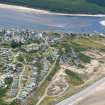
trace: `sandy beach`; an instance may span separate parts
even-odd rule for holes
[[[33,12],[37,13],[46,14],[58,15],[62,15],[75,16],[84,16],[97,17],[105,17],[105,15],[103,14],[92,15],[90,14],[69,14],[61,13],[57,13],[45,10],[37,9],[30,8],[26,7],[18,6],[5,4],[0,3],[0,8],[3,9],[1,8],[6,9],[11,9],[23,12]]]
[[[38,9],[29,8],[27,7],[17,6],[5,4],[1,4],[0,2],[0,8],[3,9],[1,8],[6,9],[11,9],[24,12],[35,12],[42,13],[46,14],[50,12],[47,11]]]
[[[84,98],[76,104],[74,105],[105,105],[105,92],[104,94],[105,89],[101,89],[103,90],[97,91],[93,94],[91,94],[91,95]]]
[[[74,105],[105,105],[105,81],[104,83],[100,85],[100,86],[93,90],[95,91],[91,93],[91,94],[84,97],[81,97],[81,99],[77,101]]]

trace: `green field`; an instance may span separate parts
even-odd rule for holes
[[[103,0],[0,0],[1,3],[7,3],[11,4],[24,6],[31,7],[35,8],[48,10],[56,12],[71,13],[83,13],[92,14],[103,13],[104,15],[105,11],[105,1]]]
[[[4,102],[2,98],[5,96],[6,90],[7,89],[1,88],[0,89],[0,105],[17,105],[16,102],[8,103]]]
[[[71,84],[76,86],[77,85],[83,84],[84,83],[80,76],[78,76],[78,74],[71,71],[67,69],[66,68],[65,72],[67,75],[69,79],[69,81]]]

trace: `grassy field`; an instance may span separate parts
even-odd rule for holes
[[[13,4],[18,5],[26,6],[35,8],[48,10],[56,12],[71,13],[81,13],[94,14],[101,13],[105,13],[105,1],[103,0],[98,1],[100,0],[0,0],[0,2],[5,3]]]
[[[16,102],[8,103],[4,102],[2,98],[5,96],[6,89],[0,88],[0,105],[17,105]]]
[[[83,83],[84,83],[80,76],[77,76],[79,75],[67,69],[65,71],[66,75],[67,74],[71,84],[77,86],[75,85],[79,85]]]

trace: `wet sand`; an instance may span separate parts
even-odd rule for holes
[[[82,99],[75,104],[73,105],[105,105],[105,84],[97,88],[95,92],[88,96],[84,97],[82,97]]]

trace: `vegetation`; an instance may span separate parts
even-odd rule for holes
[[[19,56],[17,56],[17,60],[20,62],[24,62],[24,58],[21,53],[20,55],[19,53]]]
[[[14,48],[20,47],[21,46],[21,42],[17,42],[13,40],[11,43],[11,47]]]
[[[48,81],[52,81],[51,80],[55,74],[60,68],[59,62],[59,58],[56,62],[55,66],[47,78]]]
[[[13,78],[12,77],[9,77],[5,78],[5,84],[9,85],[7,86],[11,85],[11,84],[13,80]]]
[[[17,105],[16,102],[8,103],[4,102],[2,98],[3,97],[5,96],[6,90],[5,88],[0,88],[0,105]]]
[[[58,102],[70,96],[76,92],[77,92],[80,87],[81,89],[85,86],[85,82],[87,84],[89,83],[85,81],[90,79],[90,76],[94,76],[94,74],[95,74],[98,73],[98,75],[95,75],[95,77],[101,76],[102,73],[99,76],[98,68],[95,65],[95,69],[97,69],[94,73],[94,67],[91,74],[90,73],[90,68],[88,71],[88,66],[92,67],[90,66],[93,64],[89,64],[91,60],[91,55],[88,55],[87,52],[93,52],[94,55],[101,55],[101,57],[103,53],[101,54],[101,50],[105,48],[104,41],[105,43],[105,37],[93,36],[88,36],[82,35],[77,37],[76,34],[70,34],[48,33],[44,36],[41,38],[34,37],[34,35],[30,33],[30,34],[29,38],[25,32],[22,37],[22,35],[16,35],[18,34],[15,35],[20,37],[18,38],[24,38],[25,39],[23,44],[13,40],[15,39],[12,37],[9,38],[9,41],[4,41],[3,39],[7,38],[5,36],[1,38],[1,43],[3,42],[7,42],[7,45],[5,45],[1,46],[0,63],[0,69],[7,73],[8,72],[13,72],[10,74],[13,74],[13,79],[8,77],[5,80],[5,84],[8,85],[7,88],[10,86],[15,86],[10,83],[14,80],[15,74],[16,73],[21,73],[20,76],[17,75],[18,80],[21,75],[20,82],[22,83],[20,84],[21,88],[19,89],[27,89],[24,87],[30,85],[28,84],[33,84],[33,81],[36,85],[37,86],[33,88],[33,96],[29,102],[32,100],[32,104],[28,103],[32,105],[37,104],[38,100],[48,91],[45,92],[46,89],[49,89],[49,91],[53,91],[53,88],[56,95],[56,93],[55,86],[59,86],[58,87],[63,94],[58,95],[54,96],[54,94],[50,95],[50,93],[48,97],[45,97],[41,103],[41,105],[50,105],[56,102]],[[1,97],[0,98],[0,105],[16,105],[14,101],[12,104],[6,103],[1,99],[5,96],[5,92],[7,92],[7,90],[3,88],[1,88],[0,93]],[[102,68],[104,64],[104,60],[99,58],[99,61],[103,61],[100,65],[102,64]],[[54,79],[54,84],[52,78],[55,77],[55,73],[57,78]],[[52,83],[51,89],[46,87],[51,86],[50,83]],[[49,40],[43,40],[45,39],[43,38],[52,40],[53,41],[51,42]],[[9,46],[9,48],[5,48],[4,46]],[[66,84],[68,84],[68,88],[66,88]],[[64,70],[66,75],[64,75],[63,69]],[[15,89],[18,89],[18,85],[16,86],[17,88]],[[51,43],[54,41],[56,42],[53,43],[55,44]],[[46,41],[48,41],[49,42],[47,44]],[[96,59],[98,62],[98,57]],[[57,38],[59,39],[57,40],[55,41]],[[89,63],[85,65],[85,63]],[[65,81],[61,80],[65,79]],[[61,90],[65,90],[64,92]],[[95,58],[94,56],[93,59],[95,59]],[[58,71],[63,70],[60,72]],[[36,41],[39,40],[38,42]],[[36,49],[38,50],[33,50]],[[75,70],[74,72],[72,71]]]
[[[90,14],[90,13],[92,14],[105,13],[105,1],[103,0],[0,0],[0,2],[5,3],[13,4],[18,5],[26,6],[40,9],[44,9],[57,12],[71,13],[75,14],[73,13],[85,13]]]
[[[104,49],[105,46],[101,43],[97,43],[99,42],[99,38],[95,37],[98,39],[94,39],[94,37],[92,38],[76,38],[73,40],[73,44],[74,43],[77,45],[79,45],[77,46],[82,48],[80,49],[87,49],[85,50],[92,49],[98,49],[99,50]]]
[[[105,6],[105,0],[87,0],[88,2],[93,3],[94,3],[101,6]]]
[[[75,85],[79,85],[84,83],[80,76],[78,74],[71,71],[67,69],[66,68],[65,72],[68,76],[71,84]]]
[[[85,55],[81,53],[79,55],[80,60],[86,63],[89,63],[91,61],[91,57]]]

